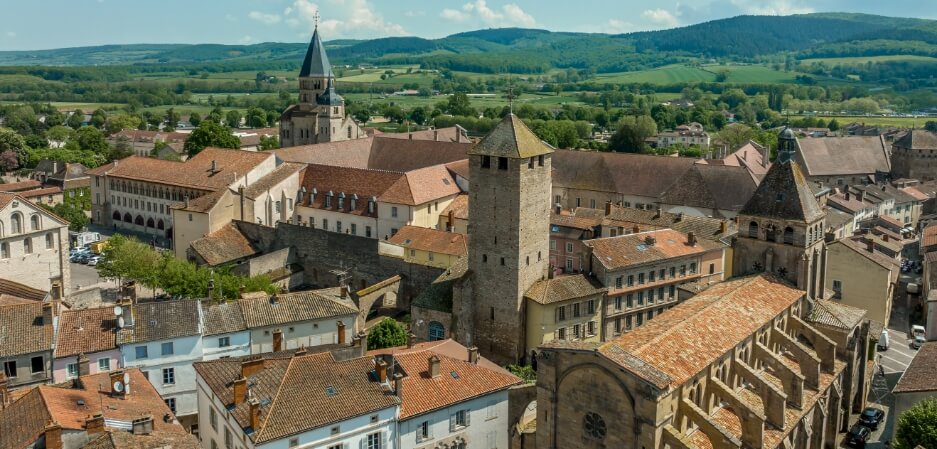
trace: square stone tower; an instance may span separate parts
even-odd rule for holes
[[[524,294],[537,281],[546,277],[549,266],[549,241],[552,149],[546,145],[515,115],[509,114],[480,142],[468,153],[470,166],[468,267],[470,275],[473,316],[472,342],[484,355],[500,363],[516,363],[524,358],[525,352],[532,348],[525,348],[525,325]]]

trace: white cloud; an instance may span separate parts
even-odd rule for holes
[[[265,13],[258,11],[252,11],[248,13],[248,18],[262,23],[267,25],[271,25],[279,23],[282,19],[280,15],[277,14]]]
[[[426,15],[426,12],[421,10],[417,10],[419,11],[406,11],[403,16],[410,17],[422,17]]]
[[[254,40],[251,35],[246,35],[241,38],[240,38],[238,42],[241,44],[249,44],[253,42]]]
[[[396,36],[409,34],[403,26],[386,20],[368,0],[349,0],[341,2],[332,1],[332,7],[322,10],[329,18],[320,18],[319,27],[328,38],[345,37],[381,37],[389,35]],[[308,0],[296,0],[284,10],[285,23],[291,27],[305,29],[311,32],[315,25],[315,13],[320,10],[318,5]]]
[[[679,12],[676,15],[664,9],[658,8],[659,9],[645,10],[641,15],[655,25],[660,27],[671,28],[678,26],[679,22],[677,16]]]
[[[16,32],[12,31],[9,31],[5,33],[7,37],[11,38],[15,38],[17,36]]]
[[[766,15],[780,15],[803,14],[815,12],[815,8],[805,5],[800,5],[801,1],[781,0],[771,0],[767,1],[761,0],[757,1],[745,0],[731,0],[732,4],[747,14]]]
[[[633,31],[637,28],[635,24],[621,20],[617,19],[610,19],[606,24],[604,28],[604,32],[615,34],[619,33],[623,33]]]
[[[488,26],[495,27],[517,26],[524,27],[534,27],[537,23],[533,16],[526,12],[515,3],[510,3],[502,5],[500,9],[493,9],[489,7],[486,0],[476,0],[473,2],[465,3],[461,11],[448,8],[442,10],[440,17],[451,21],[460,22],[471,20],[477,20]]]

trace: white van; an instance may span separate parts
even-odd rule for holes
[[[878,348],[883,351],[888,350],[890,343],[890,338],[888,332],[884,329],[881,334],[877,344]]]

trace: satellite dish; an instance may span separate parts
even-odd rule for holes
[[[120,381],[118,380],[113,383],[113,391],[117,392],[118,393],[122,393],[124,390],[124,384]]]
[[[119,316],[118,317],[122,315],[122,307],[118,305],[117,304],[114,308],[114,312],[115,316]]]
[[[118,328],[123,328],[124,326],[124,319],[122,316],[118,316],[117,323]]]

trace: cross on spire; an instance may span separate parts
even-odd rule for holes
[[[316,9],[313,18],[314,18],[315,28],[317,29],[319,23],[320,17],[318,9]]]

